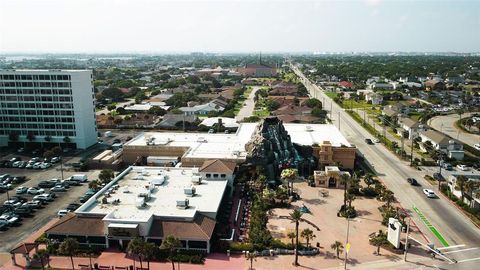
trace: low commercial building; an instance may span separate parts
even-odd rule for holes
[[[48,238],[61,241],[67,237],[75,238],[82,244],[109,247],[121,247],[125,248],[130,240],[136,237],[142,237],[147,241],[159,244],[166,236],[173,235],[181,240],[183,249],[190,249],[210,252],[210,243],[216,224],[217,214],[229,182],[229,178],[233,178],[231,167],[216,161],[212,161],[203,167],[202,173],[198,168],[135,167],[129,167],[112,181],[98,192],[73,213],[68,214],[45,231]],[[207,172],[211,174],[226,175],[222,178],[214,178],[204,177],[203,172]]]
[[[206,160],[219,159],[223,161],[230,161],[239,164],[246,161],[247,152],[245,147],[252,137],[258,123],[241,123],[236,132],[231,134],[163,132],[149,132],[143,133],[134,138],[123,146],[123,161],[130,163],[146,159],[150,156],[157,156],[178,157],[183,166],[192,167],[200,167]],[[283,124],[290,137],[292,142],[301,145],[313,147],[313,153],[319,160],[319,166],[323,168],[324,166],[333,165],[337,162],[341,163],[343,169],[353,169],[356,150],[345,138],[335,126],[330,124]]]
[[[314,179],[315,185],[319,187],[330,188],[344,188],[344,181],[343,183],[342,178],[345,174],[345,176],[350,177],[349,173],[345,171],[341,171],[337,166],[326,166],[323,171],[319,170],[318,171],[314,171]]]

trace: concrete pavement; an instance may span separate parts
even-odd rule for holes
[[[364,139],[372,136],[356,122],[341,108],[324,94],[322,90],[317,86],[313,84],[295,67],[294,70],[311,93],[311,96],[326,100],[325,108],[332,108],[331,111],[333,123],[339,128],[341,132],[350,142],[354,143],[389,189],[393,191],[397,199],[410,214],[415,222],[436,246],[441,246],[440,242],[432,232],[425,225],[417,214],[412,211],[413,206],[417,207],[435,228],[437,228],[445,240],[451,245],[465,244],[466,246],[473,247],[478,246],[480,242],[480,231],[471,221],[467,219],[448,201],[442,197],[435,199],[429,199],[422,193],[422,188],[436,189],[429,183],[423,179],[424,173],[408,166],[408,162],[401,161],[392,153],[382,145],[367,145],[364,141]],[[409,177],[414,177],[421,185],[421,187],[415,187],[408,184],[406,180]],[[461,257],[458,259],[471,259],[468,257]],[[462,252],[458,255],[463,256]]]
[[[480,143],[480,135],[473,134],[465,132],[455,126],[455,122],[459,120],[459,114],[451,114],[449,115],[445,115],[437,116],[432,118],[427,122],[429,126],[447,135],[473,147],[474,144]],[[468,117],[475,113],[466,113],[462,114],[462,118]]]
[[[262,87],[258,86],[253,86],[251,91],[248,97],[244,102],[245,105],[242,107],[235,118],[237,121],[238,122],[239,122],[245,118],[251,116],[254,110],[255,106],[255,100],[254,102],[255,93]]]

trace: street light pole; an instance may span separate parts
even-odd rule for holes
[[[408,245],[409,230],[411,219],[410,217],[409,220],[409,221],[407,225],[406,236],[404,251],[404,261],[408,260],[407,259]]]

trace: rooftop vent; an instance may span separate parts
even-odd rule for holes
[[[201,184],[201,176],[195,175],[193,175],[192,178],[192,183],[197,184],[197,185]]]
[[[207,139],[204,137],[198,137],[197,140],[197,142],[207,142]]]
[[[184,188],[184,194],[189,197],[191,197],[195,196],[196,192],[196,188],[193,186],[189,186],[191,187]]]
[[[306,126],[305,129],[308,133],[309,132],[313,131],[313,128],[310,126]]]
[[[187,209],[189,205],[189,200],[187,199],[183,199],[185,200],[177,200],[176,203],[176,207],[182,209]]]

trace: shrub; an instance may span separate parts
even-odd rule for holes
[[[253,251],[253,245],[250,243],[243,243],[237,242],[233,242],[231,243],[230,244],[230,250],[235,251]]]

